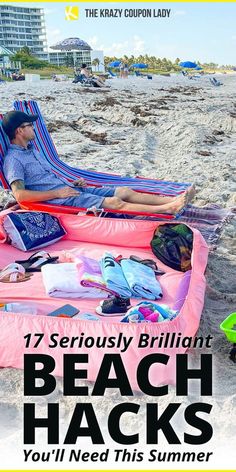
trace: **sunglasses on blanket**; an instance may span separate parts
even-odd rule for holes
[[[156,263],[153,259],[142,259],[139,257],[135,255],[131,255],[129,258],[129,259],[147,266],[153,269],[155,275],[164,275],[165,273],[166,272],[159,268],[158,267]],[[124,258],[122,257],[124,256],[120,255],[115,258],[116,262],[120,263],[120,261]]]
[[[162,275],[166,273],[161,269],[159,269],[156,263],[153,259],[142,259],[137,256],[131,254],[130,259],[136,262],[140,263],[149,267],[154,270],[155,275]]]

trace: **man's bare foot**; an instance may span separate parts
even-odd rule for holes
[[[166,213],[174,214],[174,215],[180,212],[186,205],[186,192],[176,198],[172,199],[173,200],[169,203],[165,204],[161,206],[161,212]],[[160,213],[160,207],[159,205],[157,213]]]
[[[186,190],[185,194],[186,200],[186,204],[190,203],[193,199],[196,193],[196,190],[194,185],[192,185]]]

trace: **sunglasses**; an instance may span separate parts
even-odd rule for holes
[[[34,126],[33,123],[26,123],[28,124],[21,125],[20,128],[33,127]]]

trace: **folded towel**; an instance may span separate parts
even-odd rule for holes
[[[95,288],[89,287],[91,288],[82,287],[79,280],[77,268],[75,263],[60,263],[58,264],[48,264],[42,267],[41,271],[44,285],[47,294],[52,297],[65,298],[104,298],[104,291]]]
[[[76,266],[78,271],[78,275],[80,280],[80,284],[84,287],[94,287],[105,291],[113,295],[117,295],[117,292],[111,290],[107,287],[102,275],[100,264],[97,260],[89,258],[85,256],[81,255],[76,255],[75,260]]]
[[[100,263],[103,278],[104,278],[107,287],[111,290],[119,294],[120,296],[128,298],[132,295],[132,293],[125,278],[121,267],[115,260],[113,255],[109,253],[105,253]]]
[[[145,298],[153,300],[158,299],[162,297],[162,290],[160,285],[155,276],[155,274],[152,268],[129,259],[122,259],[121,262],[121,266],[123,273],[132,292],[133,296]]]

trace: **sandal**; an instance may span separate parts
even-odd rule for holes
[[[17,283],[24,282],[30,279],[31,275],[25,275],[25,270],[23,266],[17,263],[12,263],[10,264],[0,271],[0,282],[5,283]]]
[[[131,255],[130,258],[130,260],[132,260],[136,262],[140,263],[149,267],[154,270],[155,275],[162,275],[166,273],[163,270],[159,269],[156,263],[153,259],[142,259],[139,257],[135,255]]]
[[[44,251],[40,251],[33,254],[27,259],[19,261],[16,261],[16,263],[20,264],[25,268],[25,272],[29,273],[34,272],[40,272],[42,266],[49,263],[53,263],[57,262],[59,258],[58,256],[52,257],[51,257],[49,253],[47,253]]]

